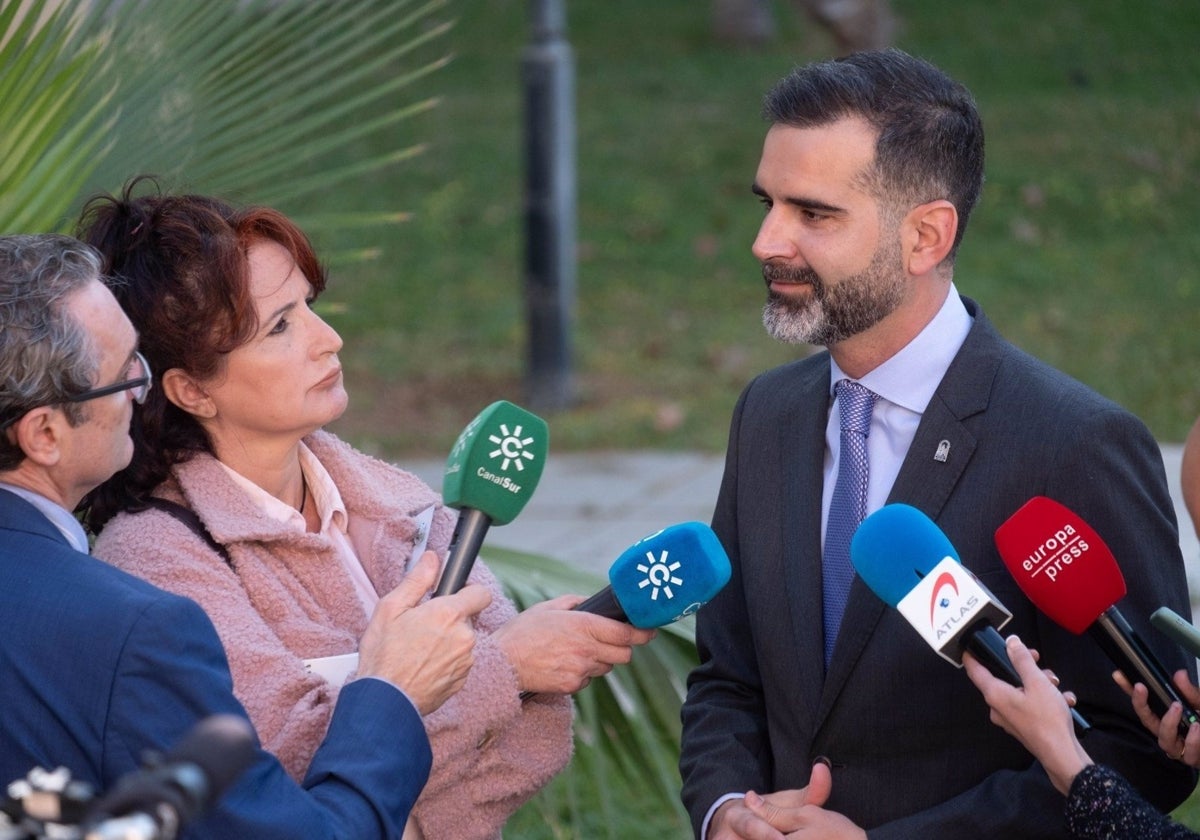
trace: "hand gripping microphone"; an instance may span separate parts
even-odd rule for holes
[[[648,629],[670,624],[694,613],[720,591],[729,580],[731,572],[730,561],[721,543],[709,526],[699,522],[686,522],[668,527],[637,542],[624,551],[609,569],[610,584],[574,608]]]
[[[625,550],[611,566],[609,572],[610,584],[572,609],[599,615],[646,629],[668,625],[696,612],[725,586],[731,576],[731,565],[723,546],[709,526],[699,522],[685,522],[665,528],[640,540]],[[522,701],[534,696],[535,692],[525,691],[519,695]]]
[[[184,826],[213,804],[253,761],[256,754],[256,739],[248,720],[234,715],[217,715],[202,720],[165,756],[147,761],[145,768],[121,778],[112,790],[94,803],[85,822],[84,840],[173,840]]]
[[[1184,735],[1192,722],[1200,722],[1200,717],[1177,692],[1160,662],[1114,605],[1127,592],[1125,581],[1112,553],[1094,530],[1070,509],[1044,496],[1033,497],[996,530],[995,542],[1007,567],[1029,600],[1055,623],[1078,635],[1087,629],[1129,681],[1146,683],[1160,716],[1172,702],[1178,701],[1184,709],[1179,728]]]
[[[507,401],[497,401],[486,408],[464,428],[449,454],[444,474],[442,495],[446,505],[460,511],[441,578],[434,594],[438,596],[453,594],[464,586],[490,525],[505,525],[517,516],[531,497],[542,474],[548,449],[548,427],[541,418]]]
[[[942,530],[923,512],[906,504],[888,504],[866,517],[855,533],[850,545],[851,562],[860,577],[882,601],[897,609],[937,653],[957,667],[962,667],[963,651],[970,651],[994,676],[1020,688],[1021,680],[1006,652],[1005,641],[996,630],[1008,622],[1012,615],[960,562],[957,552]],[[1083,734],[1091,727],[1074,708],[1070,709],[1077,731]]]

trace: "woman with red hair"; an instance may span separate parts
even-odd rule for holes
[[[95,490],[85,502],[86,518],[99,533],[94,554],[168,590],[191,597],[207,609],[228,651],[236,693],[270,749],[295,776],[302,774],[320,740],[378,594],[396,586],[425,541],[444,560],[456,516],[420,478],[355,450],[322,427],[342,415],[348,402],[338,355],[342,339],[311,307],[328,280],[306,236],[282,213],[262,207],[238,208],[204,196],[133,195],[135,181],[122,196],[94,199],[84,211],[81,238],[101,250],[114,292],[140,334],[140,347],[161,382],[131,423],[136,452],[129,467]],[[649,641],[653,633],[569,609],[583,599],[565,595],[518,614],[485,564],[476,563],[470,579],[489,588],[493,602],[478,618],[475,663],[463,689],[425,720],[434,753],[433,771],[404,836],[460,840],[495,838],[510,815],[566,765],[571,753],[572,693],[631,656],[631,646]]]

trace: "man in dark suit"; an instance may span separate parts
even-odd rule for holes
[[[823,345],[828,351],[762,374],[745,389],[734,411],[725,471],[712,523],[734,563],[731,583],[696,617],[700,664],[691,675],[683,715],[682,792],[698,837],[717,840],[795,836],[830,838],[1033,838],[1066,836],[1062,799],[1027,752],[988,721],[988,710],[966,677],[933,653],[908,623],[850,573],[839,597],[837,544],[844,527],[824,527],[846,498],[857,499],[860,517],[890,502],[905,502],[929,514],[956,547],[963,562],[1014,614],[1004,632],[1019,634],[1079,697],[1079,710],[1094,724],[1085,746],[1096,759],[1116,768],[1164,811],[1184,800],[1196,783],[1195,773],[1161,753],[1111,678],[1112,666],[1092,639],[1076,637],[1041,616],[1018,589],[992,543],[995,529],[1035,494],[1056,498],[1094,526],[1121,563],[1130,591],[1121,608],[1170,671],[1195,665],[1148,629],[1148,614],[1163,604],[1189,615],[1187,584],[1160,452],[1144,425],[1125,410],[1002,340],[973,301],[958,295],[953,280],[954,256],[983,182],[983,130],[970,93],[927,63],[890,49],[802,67],[778,83],[765,100],[768,129],[754,185],[766,212],[753,248],[769,290],[763,323],[779,340]],[[839,422],[867,404],[861,451]],[[842,497],[842,480],[859,491]]]
[[[133,327],[99,277],[99,258],[91,248],[66,236],[0,236],[0,672],[4,701],[0,722],[0,785],[24,777],[35,767],[66,767],[74,777],[102,791],[140,767],[145,751],[167,752],[202,719],[217,714],[246,715],[235,698],[224,652],[208,617],[195,603],[157,589],[88,556],[86,535],[70,512],[87,492],[130,461],[130,408],[153,384]],[[421,718],[460,688],[470,667],[473,636],[468,620],[490,600],[480,587],[415,607],[436,580],[437,559],[426,555],[413,576],[382,601],[362,639],[358,677],[342,689],[333,720],[302,786],[292,782],[274,757],[258,748],[254,761],[219,804],[186,831],[188,838],[398,838],[428,775],[432,756]]]

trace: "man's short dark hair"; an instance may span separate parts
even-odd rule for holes
[[[860,117],[878,131],[874,171],[867,174],[874,194],[883,201],[914,205],[938,199],[950,200],[958,212],[958,228],[948,259],[952,260],[983,187],[984,137],[982,123],[970,92],[933,65],[896,49],[862,52],[797,68],[767,92],[762,113],[773,124],[804,128],[823,126],[844,118]]]

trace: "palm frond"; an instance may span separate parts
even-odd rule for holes
[[[314,196],[417,154],[424,145],[397,129],[401,123],[433,107],[437,100],[415,93],[423,80],[446,63],[446,55],[429,49],[452,25],[438,16],[445,0],[358,0],[353,5],[327,0],[256,0],[206,0],[202,3],[165,3],[142,0],[110,4],[106,16],[114,32],[113,49],[123,73],[118,94],[122,107],[114,132],[116,142],[93,178],[92,189],[112,192],[135,173],[154,172],[166,186],[219,194],[287,209],[300,196]],[[389,131],[387,143],[365,144],[362,140]],[[319,229],[325,222],[318,211],[304,220]],[[360,218],[362,222],[396,217],[379,212]],[[361,148],[360,154],[332,154]]]
[[[68,6],[33,0],[28,3],[5,0],[0,5],[0,232],[18,232],[62,229],[73,201],[112,142],[109,133],[115,120],[111,108],[116,86],[106,77],[111,61],[104,48],[105,31],[86,31]]]
[[[437,46],[452,24],[441,14],[446,0],[212,0],[192,4],[152,0],[0,0],[0,230],[64,230],[89,194],[118,191],[135,174],[154,173],[165,188],[207,192],[284,209],[307,208],[302,220],[311,235],[346,224],[346,214],[339,208],[326,220],[318,200],[327,192],[419,154],[426,146],[402,130],[405,123],[438,103],[419,89],[449,58]],[[406,217],[401,207],[362,207],[356,224],[391,224]],[[371,256],[371,248],[336,252],[328,262]]]
[[[591,684],[576,695],[575,755],[569,768],[525,808],[536,810],[539,819],[562,832],[554,836],[620,837],[629,818],[630,802],[638,802],[638,809],[672,823],[677,829],[687,823],[680,801],[677,764],[680,736],[679,710],[686,693],[686,675],[695,662],[694,622],[687,619],[659,629],[658,638],[634,652],[633,661]],[[551,558],[486,547],[482,556],[519,608],[568,592],[588,594],[608,584],[603,578]]]

